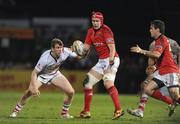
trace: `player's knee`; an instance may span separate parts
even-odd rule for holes
[[[31,89],[27,89],[25,92],[25,94],[30,95],[32,95],[31,91],[29,90]]]
[[[99,81],[96,77],[89,73],[86,75],[85,81],[84,79],[83,83],[83,87],[86,88],[92,88],[94,84],[95,84]]]
[[[171,90],[170,92],[171,96],[174,100],[176,100],[180,97],[179,93],[175,90]]]
[[[105,81],[109,80],[114,82],[115,78],[115,74],[113,73],[106,73],[105,75],[104,73],[103,80],[104,81]]]
[[[106,80],[105,82],[104,80],[104,85],[106,89],[108,89],[112,87],[113,85],[114,87],[114,82],[110,80]]]
[[[25,94],[28,96],[30,96],[34,93],[32,93],[30,88],[28,88],[25,92]]]
[[[145,92],[150,90],[149,89],[147,86],[146,86],[143,87],[143,88]]]
[[[68,97],[73,97],[75,93],[74,89],[71,90],[67,92]]]

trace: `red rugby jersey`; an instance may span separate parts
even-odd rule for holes
[[[113,33],[110,28],[106,25],[102,24],[104,25],[98,30],[94,30],[93,28],[89,28],[87,33],[85,43],[91,46],[92,45],[94,45],[96,50],[98,54],[100,59],[108,58],[109,56],[109,54],[110,52],[108,47],[107,44],[112,44],[116,43],[114,41],[114,37]],[[116,57],[118,57],[117,51],[115,54]]]
[[[163,35],[159,36],[155,41],[155,46],[153,50],[154,51],[158,51],[161,55],[159,59],[158,58],[156,65],[157,63],[157,68],[159,71],[159,73],[163,75],[163,74],[172,73],[178,73],[178,68],[176,64],[173,59],[172,52],[171,54],[171,49],[169,41],[167,37]]]

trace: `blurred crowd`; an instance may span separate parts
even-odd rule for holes
[[[13,69],[33,69],[37,62],[42,52],[43,52],[48,49],[50,45],[50,41],[55,37],[60,38],[64,43],[66,47],[70,47],[72,45],[73,41],[78,39],[79,40],[83,41],[85,39],[86,33],[86,28],[82,28],[81,26],[67,26],[58,25],[60,26],[38,25],[32,25],[31,28],[32,28],[34,37],[31,39],[21,39],[10,37],[2,37],[1,35],[0,42],[0,70]],[[146,61],[145,57],[141,57],[132,55],[132,54],[127,52],[128,46],[125,46],[127,41],[125,41],[124,40],[125,45],[117,45],[117,51],[119,52],[121,60],[121,64],[118,71],[117,76],[116,82],[118,89],[123,90],[119,92],[125,92],[134,93],[138,91],[139,85],[145,76],[145,71]],[[93,51],[88,55],[88,57],[80,61],[69,58],[62,66],[63,69],[67,69],[72,70],[70,69],[79,70],[87,70],[91,68],[95,64],[97,60],[97,56],[95,51],[91,50]],[[102,83],[100,83],[99,88],[100,93],[101,92],[105,92],[103,90]],[[124,51],[120,48],[126,49],[125,53]],[[120,41],[120,43],[123,43],[123,41]]]

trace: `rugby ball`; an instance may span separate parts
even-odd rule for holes
[[[80,56],[84,56],[84,52],[85,54],[84,49],[84,45],[82,41],[78,40],[77,40],[73,42],[72,48],[75,53]]]

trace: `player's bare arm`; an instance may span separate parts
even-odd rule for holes
[[[148,60],[148,65],[152,65],[151,66],[155,65],[155,59],[151,57],[149,57]]]
[[[40,94],[40,93],[36,85],[37,77],[37,76],[39,72],[35,69],[32,71],[31,78],[31,82],[30,82],[32,87],[29,89],[33,96],[39,96]]]
[[[141,49],[138,45],[137,46],[131,47],[130,50],[131,52],[138,53],[144,55],[148,57],[151,57],[157,59],[162,55],[157,51],[150,51]]]
[[[110,64],[113,64],[114,61],[115,51],[116,53],[115,44],[107,44],[110,51],[109,56],[109,60]]]

